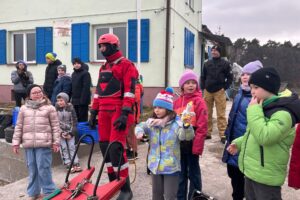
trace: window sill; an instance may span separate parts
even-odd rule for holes
[[[25,64],[27,64],[27,66],[34,66],[39,65],[35,62],[30,62]],[[12,63],[8,63],[5,65],[10,66],[16,66],[16,63],[18,62],[14,62]]]

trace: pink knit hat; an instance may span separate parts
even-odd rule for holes
[[[179,86],[182,87],[183,87],[184,83],[189,80],[193,80],[196,81],[196,82],[198,86],[198,79],[199,79],[195,72],[193,70],[187,69],[182,75],[179,81]]]

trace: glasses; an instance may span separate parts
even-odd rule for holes
[[[41,94],[43,92],[41,91],[36,91],[38,92],[33,92],[30,94],[34,95]]]

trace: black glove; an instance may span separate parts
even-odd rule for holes
[[[128,115],[130,112],[131,111],[123,110],[122,109],[122,114],[120,116],[113,124],[116,130],[121,131],[126,129]]]
[[[89,121],[89,125],[91,129],[96,129],[96,117],[98,113],[99,112],[95,110],[91,110],[90,113]]]

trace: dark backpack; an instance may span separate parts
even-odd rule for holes
[[[0,138],[5,138],[5,136],[4,129],[11,125],[12,125],[12,115],[2,115],[0,119]]]

